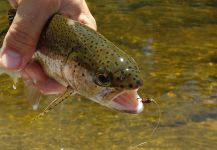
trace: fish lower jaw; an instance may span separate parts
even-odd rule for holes
[[[137,93],[137,90],[132,90],[130,91],[124,91],[122,92],[114,98],[109,102],[109,107],[114,108],[114,109],[128,113],[137,114],[142,112],[144,107],[140,97]]]

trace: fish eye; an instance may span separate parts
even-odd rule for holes
[[[97,77],[97,81],[98,85],[105,86],[109,86],[111,82],[111,77],[110,79],[109,75],[105,74],[98,74]]]

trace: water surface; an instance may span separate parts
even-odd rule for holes
[[[103,107],[87,99],[77,96],[71,98],[63,104],[47,115],[43,119],[30,124],[29,121],[41,111],[49,102],[51,98],[44,98],[41,103],[39,111],[34,112],[25,97],[22,80],[20,80],[16,91],[12,86],[12,79],[5,75],[0,75],[0,147],[5,150],[42,150],[52,150],[64,148],[64,150],[75,150],[79,149],[84,150],[94,149],[113,150],[124,150],[129,149],[133,146],[142,142],[147,141],[144,145],[135,149],[141,150],[146,149],[177,149],[214,150],[217,146],[217,29],[217,0],[120,0],[88,0],[89,6],[98,24],[98,30],[109,39],[132,56],[134,57],[142,71],[144,79],[144,85],[139,92],[143,97],[149,96],[155,99],[160,105],[161,117],[161,121],[158,128],[155,133],[151,137],[152,132],[158,121],[159,116],[157,106],[153,104],[147,104],[143,113],[136,115],[123,114]],[[0,0],[0,28],[6,26],[6,17],[9,6],[5,0]]]

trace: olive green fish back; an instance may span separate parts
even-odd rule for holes
[[[88,27],[77,22],[75,22],[74,27],[75,32],[81,43],[81,44],[85,50],[84,52],[83,59],[86,63],[91,64],[92,67],[95,67],[95,69],[98,69],[99,67],[110,68],[113,70],[117,68],[125,67],[126,64],[129,66],[136,69],[138,68],[134,61],[127,54],[117,47],[111,42],[104,37],[104,36]],[[127,64],[119,63],[118,62],[121,57],[122,58],[122,57],[126,59],[126,63]],[[91,57],[87,56],[90,55]],[[90,59],[85,59],[88,58]],[[98,64],[93,64],[96,63]]]
[[[96,73],[103,73],[101,74],[110,73],[111,75],[111,79],[112,81],[111,86],[115,87],[126,88],[136,88],[140,86],[141,86],[142,82],[139,76],[140,76],[140,72],[138,67],[136,63],[133,58],[128,55],[123,51],[116,46],[111,42],[104,37],[104,36],[88,27],[77,22],[74,22],[73,27],[74,31],[79,39],[80,45],[82,45],[81,51],[77,52],[80,53],[78,59],[83,62],[81,63],[86,65],[91,70]],[[127,80],[128,82],[125,81]]]
[[[115,87],[126,88],[138,88],[141,84],[141,79],[139,76],[140,73],[137,65],[133,58],[129,56],[123,51],[117,47],[111,42],[104,37],[104,36],[90,28],[78,22],[56,14],[48,21],[44,27],[38,42],[37,46],[37,50],[49,57],[53,58],[58,57],[62,56],[66,58],[65,63],[69,57],[71,62],[73,61],[85,68],[95,76],[98,72],[103,74],[108,73],[110,74],[111,83],[109,86]],[[16,10],[10,10],[8,15],[9,25],[11,24],[16,13]]]

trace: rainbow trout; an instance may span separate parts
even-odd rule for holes
[[[77,93],[81,95],[105,106],[111,108],[125,112],[132,113],[140,113],[143,109],[142,101],[137,92],[138,88],[142,85],[142,80],[140,76],[140,71],[134,59],[121,50],[99,33],[84,25],[78,22],[57,14],[48,21],[43,30],[37,46],[37,50],[34,54],[32,59],[38,62],[49,76],[68,88],[68,89],[64,94],[57,98],[45,109],[44,113],[50,110],[72,94]],[[16,12],[15,10],[9,10],[9,24],[12,22]],[[1,33],[3,37],[7,31],[7,30],[6,30]]]

